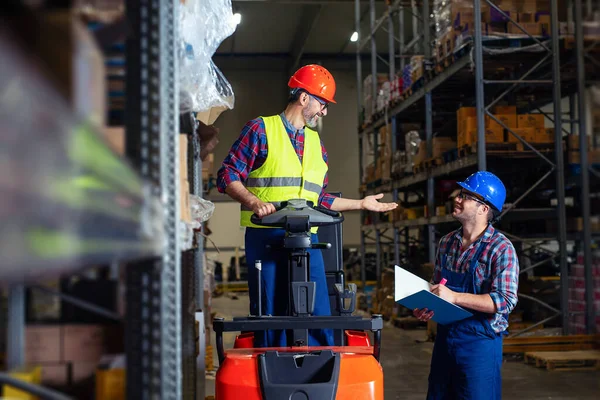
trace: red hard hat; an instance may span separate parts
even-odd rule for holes
[[[336,89],[335,80],[328,70],[319,65],[311,64],[302,67],[295,72],[288,82],[288,86],[292,89],[300,88],[315,96],[319,97],[328,102],[335,103],[334,97]]]

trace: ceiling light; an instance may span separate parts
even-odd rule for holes
[[[241,22],[242,17],[240,13],[237,13],[233,14],[233,23],[236,25],[240,24]]]
[[[355,31],[351,36],[350,39],[351,42],[356,42],[358,39],[358,32]]]

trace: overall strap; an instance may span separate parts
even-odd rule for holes
[[[442,256],[441,265],[441,269],[446,269],[446,266],[448,254],[446,251]],[[447,247],[450,251],[451,250],[454,244],[455,238],[455,233],[453,233],[447,245]]]
[[[473,290],[474,294],[478,294],[477,287],[475,284],[475,273],[479,259],[484,250],[488,243],[481,240],[476,251],[474,256],[470,259],[469,272],[471,280],[473,286]],[[495,231],[492,237],[497,233]]]

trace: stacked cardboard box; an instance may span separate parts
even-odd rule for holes
[[[493,111],[493,118],[487,115],[485,117],[485,127],[486,143],[520,143],[520,140],[501,124],[503,124],[530,144],[554,143],[554,128],[545,128],[545,117],[541,114],[517,114],[515,106],[496,106]],[[459,148],[466,145],[470,145],[477,142],[477,125],[476,112],[474,107],[461,107],[457,112],[457,142]],[[503,123],[499,124],[496,119]]]
[[[568,135],[567,140],[568,153],[567,154],[567,162],[570,164],[581,164],[580,135],[573,135]],[[591,136],[587,136],[588,156],[588,163],[594,164],[600,163],[600,149],[591,148],[592,144]]]
[[[585,276],[585,272],[583,254],[579,253],[577,257],[576,264],[571,265],[569,277],[569,331],[573,334],[586,334],[586,318],[585,313],[586,309]],[[595,324],[596,330],[600,330],[600,258],[595,254],[592,260],[593,298],[596,317],[596,321],[591,322]]]
[[[42,383],[51,386],[64,386],[70,383],[76,383],[92,377],[103,354],[122,352],[122,344],[113,342],[115,338],[123,337],[122,333],[110,326],[96,325],[74,325],[27,325],[25,333],[25,362],[29,365],[39,365],[42,369]]]

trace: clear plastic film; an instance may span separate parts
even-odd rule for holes
[[[75,116],[64,98],[42,79],[31,61],[27,59],[0,33],[0,51],[4,56],[0,68],[0,182],[0,252],[2,259],[0,266],[0,281],[25,280],[49,273],[66,272],[89,265],[109,263],[113,261],[161,254],[164,234],[161,221],[162,211],[160,200],[148,194],[149,188],[129,165],[110,148],[105,140],[84,121]]]
[[[191,214],[193,219],[199,222],[204,222],[209,220],[212,216],[215,210],[215,206],[212,202],[195,195],[190,195]]]
[[[206,111],[212,108],[232,109],[234,105],[234,93],[230,84],[212,60],[213,55],[221,43],[235,31],[236,27],[233,17],[231,0],[188,0],[180,7],[180,32],[181,36],[180,53],[180,86],[182,90],[189,93],[194,111]]]

